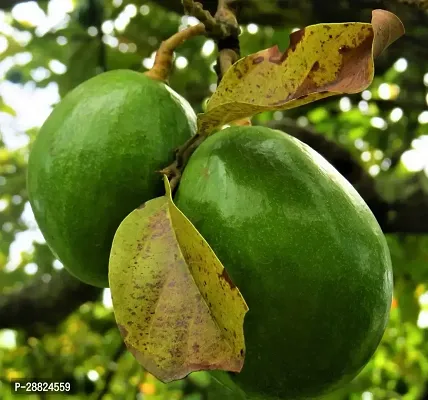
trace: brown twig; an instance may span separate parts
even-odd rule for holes
[[[175,34],[168,39],[162,42],[156,54],[153,67],[144,74],[153,79],[167,82],[172,69],[173,58],[173,54],[176,48],[182,44],[187,40],[195,36],[201,35],[205,33],[205,28],[204,24],[200,23],[194,26],[191,26]]]
[[[201,4],[192,0],[183,0],[182,2],[186,13],[200,19],[205,26],[206,35],[216,40],[219,52],[216,69],[219,81],[230,66],[232,66],[239,58],[240,51],[238,38],[240,31],[236,16],[236,11],[232,4],[236,4],[236,0],[219,0],[217,11],[214,18],[208,11],[203,9]],[[170,165],[159,172],[168,176],[172,192],[174,192],[179,183],[183,171],[188,161],[195,150],[206,138],[198,133],[176,150],[176,160]],[[247,125],[252,124],[248,118],[244,120],[234,122],[234,124]]]
[[[217,84],[219,85],[225,73],[240,57],[240,48],[239,43],[238,34],[230,35],[221,40],[219,40],[217,44],[218,48],[218,53],[217,64],[215,68],[218,78]],[[237,0],[219,0],[218,4],[218,8],[215,16],[217,20],[223,21],[223,23],[233,26],[239,33],[239,27],[236,16],[237,11],[233,6],[237,4]],[[230,125],[251,126],[251,118],[245,118],[243,119],[231,122]]]
[[[218,0],[218,7],[215,16],[216,20],[221,21],[223,23],[235,27],[234,32],[222,38],[217,41],[218,53],[217,63],[215,68],[218,78],[218,84],[219,84],[224,74],[240,57],[240,49],[238,36],[240,32],[236,16],[236,10],[232,9],[232,4],[236,4],[236,0]]]
[[[211,32],[215,30],[217,25],[216,19],[212,16],[210,12],[204,9],[202,4],[193,0],[182,0],[182,3],[185,13],[198,19],[203,23],[207,32]]]
[[[215,18],[208,11],[204,10],[202,4],[193,0],[182,0],[183,6],[186,13],[195,17],[202,21],[198,24],[187,28],[175,34],[168,39],[162,42],[156,54],[153,67],[144,74],[154,79],[167,82],[172,69],[173,55],[175,49],[187,40],[195,36],[204,34],[217,40],[230,37],[237,37],[239,33],[239,27],[232,10],[228,5],[236,0],[219,0],[219,6]]]
[[[215,19],[219,22],[233,27],[232,31],[230,32],[228,36],[236,35],[239,34],[239,26],[237,20],[237,8],[238,0],[218,0],[218,5],[217,10],[215,15]]]
[[[219,39],[235,35],[236,37],[239,33],[239,27],[236,22],[236,18],[234,17],[225,18],[225,17],[218,18],[217,15],[213,17],[210,12],[204,9],[202,4],[193,0],[181,0],[186,14],[193,16],[201,21],[204,25],[208,36],[214,39]]]
[[[206,138],[197,133],[176,150],[176,160],[172,164],[158,172],[167,176],[170,182],[171,191],[174,192],[181,178],[182,172],[188,161],[193,153],[196,149]]]

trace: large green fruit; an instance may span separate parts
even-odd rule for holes
[[[191,157],[182,177],[175,199],[176,204],[192,222],[209,243],[242,293],[249,307],[244,326],[246,345],[246,358],[242,372],[230,377],[252,399],[302,399],[327,393],[355,377],[373,354],[385,330],[392,298],[392,272],[389,251],[383,234],[371,211],[353,187],[319,154],[296,139],[282,132],[262,127],[230,127],[206,139]]]
[[[181,145],[196,132],[196,117],[188,102],[163,83],[152,80],[140,73],[126,70],[116,70],[99,75],[83,83],[67,95],[53,111],[41,129],[31,150],[28,169],[28,192],[35,218],[51,249],[71,273],[86,283],[102,287],[108,287],[108,262],[113,236],[120,223],[132,210],[145,201],[164,194],[163,181],[157,171],[173,161],[175,148]]]

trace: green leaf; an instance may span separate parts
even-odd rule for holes
[[[416,286],[414,282],[403,279],[400,279],[395,281],[394,295],[397,299],[400,311],[400,314],[402,322],[410,322],[416,324],[417,320],[420,310],[420,308],[416,294],[415,295]]]
[[[237,61],[225,74],[220,84],[208,102],[206,112],[198,116],[198,126],[200,134],[209,135],[216,128],[227,123],[250,117],[261,112],[271,110],[284,110],[300,106],[327,97],[340,94],[348,94],[361,92],[371,84],[374,74],[373,59],[394,41],[404,34],[404,27],[396,15],[383,10],[373,10],[372,23],[338,23],[313,25],[290,34],[290,47],[282,54],[277,46],[252,54]]]
[[[114,238],[109,265],[109,280],[116,320],[126,345],[140,364],[153,375],[164,382],[180,379],[194,371],[217,369],[239,372],[243,366],[245,350],[243,321],[248,308],[238,289],[233,283],[213,251],[187,218],[174,205],[168,180],[164,175],[166,195],[147,202],[127,216],[118,229]]]
[[[0,96],[0,112],[3,112],[9,114],[13,116],[16,116],[16,113],[14,109],[10,106],[3,102],[2,98]]]

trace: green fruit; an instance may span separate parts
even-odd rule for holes
[[[243,372],[229,376],[251,399],[304,399],[327,393],[354,378],[373,355],[385,330],[392,298],[392,271],[389,251],[380,227],[364,201],[354,189],[322,156],[298,140],[282,132],[262,127],[232,127],[216,133],[204,141],[191,157],[182,177],[175,199],[177,205],[209,243],[242,293],[249,307],[244,324],[246,355]]]
[[[53,111],[39,132],[30,154],[27,179],[29,197],[36,220],[50,248],[72,274],[84,282],[95,286],[108,287],[108,260],[113,237],[117,228],[126,215],[145,201],[163,195],[164,189],[161,176],[157,171],[167,166],[174,158],[174,149],[190,138],[196,132],[196,117],[188,102],[162,82],[152,80],[141,73],[125,70],[116,70],[99,75],[85,82],[69,93]]]

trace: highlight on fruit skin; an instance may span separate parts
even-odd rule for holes
[[[282,132],[264,127],[234,126],[216,133],[203,142],[189,160],[174,199],[176,205],[190,220],[211,246],[250,307],[243,324],[247,354],[240,374],[215,373],[225,385],[243,391],[248,399],[280,400],[313,398],[330,392],[353,379],[370,359],[379,344],[387,323],[392,297],[392,267],[386,240],[375,218],[364,201],[347,180],[320,155],[304,143]]]
[[[81,84],[68,94],[55,108],[44,124],[32,145],[28,168],[27,184],[30,202],[37,222],[51,250],[74,276],[86,283],[101,287],[108,287],[108,261],[113,236],[121,221],[134,209],[144,202],[163,194],[163,184],[160,175],[156,172],[173,161],[175,148],[181,145],[196,132],[196,115],[188,102],[165,84],[151,79],[143,74],[128,70],[113,70],[99,75]]]

